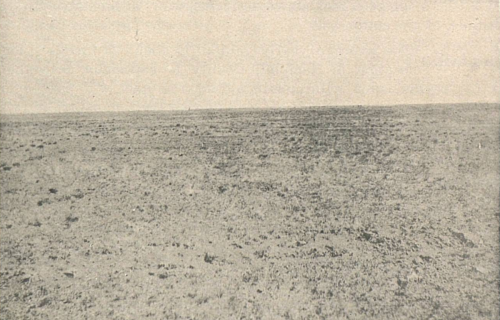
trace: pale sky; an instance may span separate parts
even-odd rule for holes
[[[179,1],[79,0],[0,0],[0,112],[9,113],[83,111],[160,110],[195,108],[284,107],[350,105],[385,105],[435,103],[500,102],[500,14],[498,1],[448,0],[415,0],[411,1],[379,0],[226,1],[218,0]]]

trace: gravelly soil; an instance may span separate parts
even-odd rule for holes
[[[397,108],[320,108],[314,109],[115,113],[4,116],[1,123],[0,319],[381,319],[499,319],[499,196],[500,192],[499,105],[456,105],[452,106],[412,106]]]

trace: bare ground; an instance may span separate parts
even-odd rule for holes
[[[328,108],[254,111],[250,110],[4,116],[1,123],[0,212],[0,319],[381,319],[499,319],[499,196],[500,192],[499,105],[445,105],[390,108]]]

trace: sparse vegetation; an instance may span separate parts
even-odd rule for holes
[[[493,319],[499,312],[499,213],[500,113],[497,105],[388,108],[329,108],[255,111],[245,110],[118,114],[38,115],[35,121],[21,116],[1,119],[2,146],[0,220],[0,318],[75,319],[75,310],[89,318],[226,319]]]

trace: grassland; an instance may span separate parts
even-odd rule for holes
[[[0,319],[464,319],[499,319],[500,106],[496,105],[461,105],[243,110],[228,110],[3,116],[1,121],[0,208]]]

